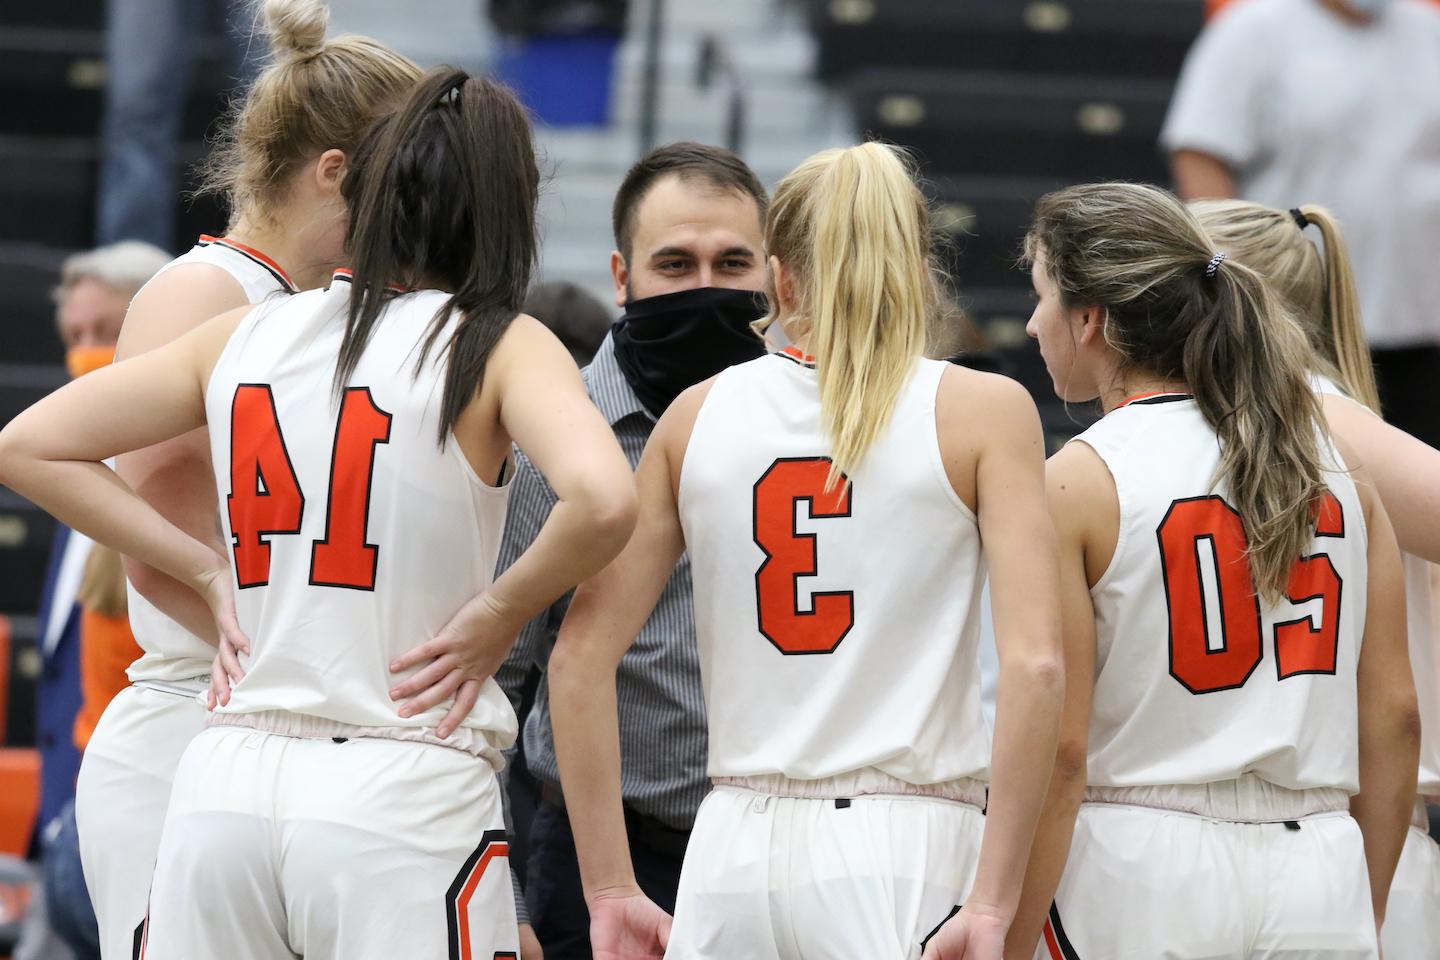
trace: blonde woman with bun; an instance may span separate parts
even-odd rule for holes
[[[1312,354],[1312,373],[1330,429],[1357,454],[1357,461],[1368,469],[1403,550],[1409,651],[1422,721],[1418,786],[1411,823],[1389,893],[1380,941],[1387,958],[1440,957],[1440,850],[1430,838],[1426,798],[1440,798],[1440,658],[1436,648],[1430,563],[1440,563],[1440,451],[1383,422],[1346,245],[1339,223],[1326,208],[1309,204],[1285,212],[1245,201],[1194,201],[1189,205],[1217,245],[1264,275],[1308,335]],[[1309,241],[1312,235],[1321,240],[1321,248]]]
[[[374,116],[410,90],[421,75],[417,65],[373,40],[352,35],[326,40],[328,9],[318,0],[267,0],[260,6],[273,57],[229,120],[227,132],[208,169],[207,186],[230,200],[231,224],[224,237],[201,237],[193,249],[170,263],[134,297],[116,352],[121,361],[166,345],[219,313],[324,284],[341,260],[346,217],[340,186],[349,154]],[[127,560],[130,621],[143,655],[128,670],[132,684],[110,703],[90,740],[77,783],[77,819],[85,877],[99,919],[102,955],[108,959],[130,957],[145,918],[150,880],[175,769],[188,742],[203,729],[206,713],[202,698],[216,652],[213,620],[201,596],[155,569]],[[207,432],[199,430],[118,459],[117,473],[172,523],[221,550]]]
[[[577,842],[596,956],[700,958],[864,957],[998,960],[1016,903],[1056,744],[1063,686],[1055,541],[1044,500],[1042,435],[1035,405],[1014,381],[923,358],[932,306],[929,213],[902,154],[871,143],[813,155],[779,184],[767,217],[771,313],[793,346],[727,370],[681,394],[659,421],[638,469],[641,520],[622,556],[577,592],[549,663],[553,720],[564,790]],[[700,661],[708,711],[710,793],[700,808],[685,856],[673,923],[638,890],[624,837],[613,678],[617,663],[653,607],[683,550],[692,564]],[[981,586],[989,566],[1001,676],[993,749],[981,709],[977,653]]]

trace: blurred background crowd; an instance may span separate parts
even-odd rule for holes
[[[943,238],[950,293],[936,355],[969,355],[1026,383],[1038,403],[1053,446],[1085,427],[1093,412],[1060,405],[1023,327],[1030,311],[1028,278],[1015,264],[1034,200],[1060,185],[1102,178],[1167,184],[1186,197],[1239,196],[1286,209],[1313,202],[1333,209],[1347,231],[1386,417],[1436,446],[1440,435],[1440,5],[1424,0],[563,0],[333,0],[331,31],[369,34],[426,65],[447,62],[506,79],[532,109],[548,181],[542,194],[543,262],[527,310],[554,327],[581,365],[589,360],[618,312],[609,269],[611,203],[625,170],[651,146],[682,139],[720,145],[738,152],[768,187],[813,151],[870,137],[906,145],[918,155]],[[5,0],[0,15],[0,425],[60,383],[109,361],[129,298],[168,258],[226,227],[226,212],[214,197],[193,196],[216,120],[261,64],[265,43],[254,36],[254,8],[240,0]],[[80,868],[64,857],[74,779],[86,738],[133,657],[119,563],[0,487],[0,957],[8,956],[48,892],[50,927],[63,930]],[[51,850],[44,885],[35,865]]]

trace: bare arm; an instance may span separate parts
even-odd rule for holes
[[[989,568],[1000,672],[986,820],[975,881],[961,913],[947,923],[930,942],[926,957],[998,956],[1019,904],[1027,861],[1048,785],[1058,738],[1065,679],[1059,628],[1059,591],[1056,538],[1046,505],[1043,437],[1036,408],[1022,387],[1003,377],[947,370],[937,397],[937,427],[948,474],[963,498],[965,483],[960,464],[973,463],[977,518]]]
[[[473,706],[480,682],[494,675],[525,625],[573,586],[603,568],[621,550],[633,530],[636,509],[633,476],[608,424],[591,402],[573,360],[556,338],[535,319],[522,315],[514,320],[486,366],[486,384],[454,430],[463,450],[479,449],[495,436],[494,418],[497,414],[503,433],[502,452],[513,438],[540,471],[558,499],[534,541],[492,585],[464,606],[436,636],[391,663],[393,673],[426,666],[390,689],[393,700],[404,700],[399,715],[413,716],[453,697],[456,703],[436,728],[442,738],[452,733]]]
[[[118,457],[115,472],[163,517],[193,537],[224,554],[217,521],[217,504],[207,431],[200,429]],[[242,288],[227,272],[210,264],[183,264],[164,272],[135,297],[128,312],[117,349],[117,360],[135,357],[169,344],[213,317],[248,305]],[[199,638],[215,643],[214,619],[203,599],[193,590],[158,569],[127,555],[124,559],[125,574],[139,594]]]
[[[164,571],[191,590],[204,592],[210,610],[232,601],[227,558],[170,523],[101,461],[120,453],[149,446],[205,424],[204,388],[214,361],[248,308],[221,316],[163,348],[90,374],[50,395],[14,419],[0,434],[0,480],[82,533]]]
[[[1359,661],[1358,680],[1360,792],[1351,799],[1351,811],[1363,835],[1377,929],[1383,923],[1389,888],[1402,849],[1417,788],[1420,722],[1408,650],[1403,573],[1397,545],[1384,509],[1366,484],[1363,471],[1357,471],[1357,486],[1364,504],[1369,541],[1367,616]]]
[[[987,435],[977,468],[978,520],[989,566],[1000,671],[987,817],[976,880],[965,907],[972,912],[983,907],[1010,922],[1018,905],[1026,862],[1045,795],[1058,738],[1064,683],[1063,657],[1059,632],[1059,587],[1056,536],[1046,505],[1043,434],[1034,404],[1019,386],[1003,379],[985,407]]]
[[[1364,406],[1346,397],[1325,394],[1322,401],[1328,425],[1373,480],[1401,548],[1434,563],[1440,563],[1440,451],[1383,421]]]
[[[1237,190],[1232,172],[1226,162],[1211,154],[1184,149],[1173,152],[1171,159],[1171,166],[1177,194],[1186,201],[1198,199],[1227,199],[1236,197]]]
[[[1006,957],[1012,960],[1031,960],[1068,856],[1074,823],[1086,786],[1088,730],[1094,682],[1095,642],[1094,610],[1089,591],[1094,577],[1087,569],[1087,530],[1099,517],[1118,521],[1118,507],[1109,488],[1108,471],[1088,447],[1071,443],[1047,463],[1047,496],[1059,543],[1060,565],[1061,617],[1066,679],[1059,745],[1046,799],[1033,843],[1020,904],[1006,942]],[[1108,554],[1095,564],[1103,569],[1109,562]]]

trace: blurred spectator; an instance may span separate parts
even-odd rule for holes
[[[574,283],[556,281],[537,284],[530,290],[522,310],[539,320],[555,334],[569,351],[579,366],[586,366],[590,362],[606,335],[614,319],[610,311],[598,298]]]
[[[513,88],[539,119],[551,125],[600,125],[607,122],[616,54],[625,26],[628,0],[489,0],[489,16],[504,39],[496,66],[497,75]]]
[[[74,784],[80,761],[75,734],[82,707],[84,685],[116,690],[125,683],[122,663],[119,676],[102,681],[86,674],[82,661],[97,658],[81,649],[92,642],[117,644],[122,658],[129,648],[113,637],[82,638],[82,613],[77,599],[83,590],[98,597],[103,574],[101,560],[87,572],[92,541],[58,525],[39,610],[40,639],[43,667],[37,686],[38,744],[41,755],[41,801],[39,818],[43,864],[52,927],[79,957],[98,956],[95,922],[79,870],[73,815]],[[55,293],[57,333],[66,349],[66,365],[72,377],[82,376],[111,362],[130,298],[171,258],[164,251],[134,240],[71,256],[62,264],[61,281]],[[112,567],[110,590],[116,588]]]
[[[107,244],[129,239],[142,240],[172,250],[176,204],[180,189],[176,166],[176,149],[200,36],[206,14],[214,16],[224,48],[224,68],[242,90],[253,78],[264,43],[251,44],[253,13],[248,0],[107,0],[106,62],[107,78],[97,219],[97,242]]]
[[[1346,229],[1385,416],[1398,426],[1440,447],[1440,309],[1440,273],[1433,267],[1440,258],[1440,57],[1440,8],[1420,0],[1247,0],[1226,10],[1211,22],[1188,55],[1161,139],[1172,155],[1176,185],[1183,198],[1238,197],[1285,210],[1303,201],[1328,206]]]

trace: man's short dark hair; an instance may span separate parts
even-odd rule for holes
[[[616,246],[627,262],[631,259],[635,213],[644,197],[657,180],[669,174],[676,174],[683,180],[701,180],[721,191],[732,191],[750,196],[756,202],[760,220],[763,225],[769,200],[767,191],[747,164],[733,152],[720,147],[688,141],[682,141],[655,148],[629,169],[616,195],[612,213],[612,222]]]

